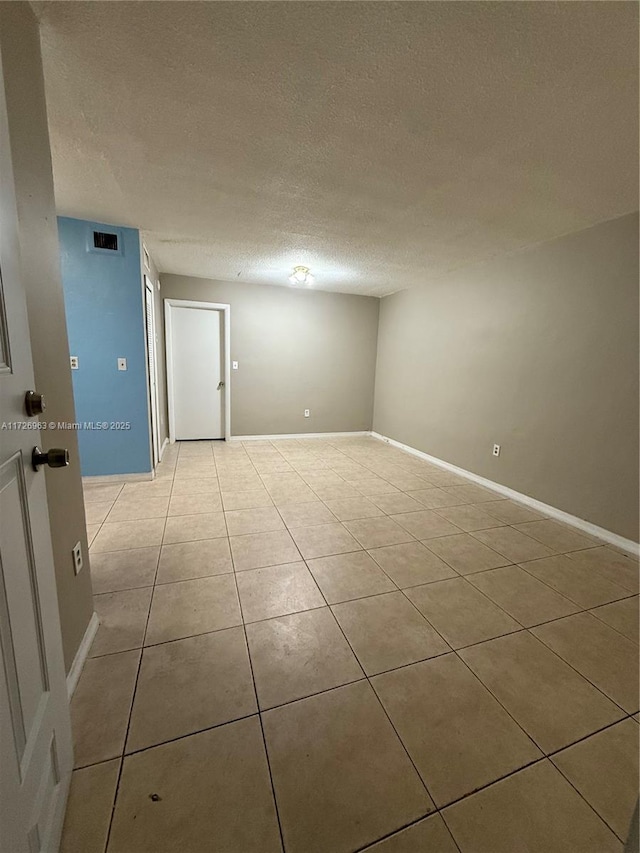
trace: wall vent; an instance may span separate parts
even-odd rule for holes
[[[94,248],[104,250],[118,252],[119,248],[118,233],[113,233],[98,231],[93,231],[93,244]]]

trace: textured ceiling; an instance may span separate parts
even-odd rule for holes
[[[33,4],[41,20],[57,202],[62,214],[139,227],[161,271],[269,284],[285,284],[294,263],[310,265],[318,288],[379,296],[422,283],[443,271],[549,239],[628,212],[637,208],[637,4],[632,2],[210,2],[54,2]]]

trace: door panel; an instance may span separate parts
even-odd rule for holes
[[[0,852],[5,853],[50,853],[57,850],[72,767],[71,733],[44,475],[42,470],[36,474],[31,465],[31,451],[40,441],[37,419],[28,417],[24,408],[25,391],[35,389],[25,297],[21,281],[19,239],[3,78],[0,62],[0,293],[0,511],[0,726]]]
[[[224,437],[223,416],[223,389],[220,383],[224,381],[222,349],[223,337],[221,328],[222,311],[172,306],[171,311],[171,360],[175,438],[179,440],[198,439],[219,439]]]

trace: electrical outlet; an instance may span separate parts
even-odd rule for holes
[[[305,409],[304,412],[304,417],[306,418],[310,417],[310,411],[309,409]]]
[[[74,567],[75,576],[79,574],[83,567],[83,561],[81,545],[80,541],[78,541],[72,550],[72,554]]]
[[[127,359],[125,358],[118,358],[117,361],[118,370],[121,371],[126,371],[127,369]]]
[[[70,356],[70,363],[71,369],[77,370],[79,367],[79,358],[76,356]]]
[[[500,455],[501,447],[501,445],[495,444],[493,446],[493,455],[497,457]]]

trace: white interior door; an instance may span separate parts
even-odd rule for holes
[[[190,307],[173,307],[171,309],[170,334],[170,354],[171,388],[174,434],[176,440],[205,439],[219,439],[224,437],[223,405],[224,401],[224,381],[222,311]]]
[[[160,460],[160,448],[158,404],[156,345],[155,315],[154,304],[154,292],[152,283],[145,275],[145,290],[147,355],[149,379],[149,383],[153,461],[155,468]]]
[[[21,283],[19,241],[3,79],[0,64],[0,412],[0,639],[0,850],[7,853],[34,853],[57,850],[72,767],[72,746],[44,475],[42,469],[36,473],[31,466],[31,449],[39,443],[39,430],[20,428],[20,424],[34,424],[38,419],[28,419],[24,407],[25,391],[35,388],[25,298]]]

